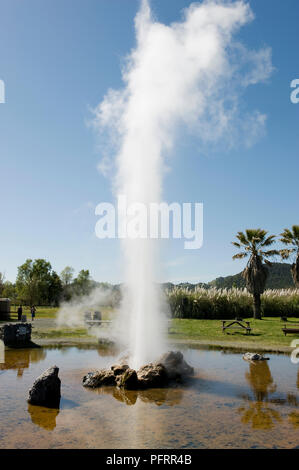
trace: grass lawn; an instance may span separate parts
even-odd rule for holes
[[[70,338],[83,338],[88,336],[88,333],[86,329],[82,328],[60,328],[58,329],[36,330],[33,331],[33,338],[39,339],[50,338],[48,339]]]
[[[233,330],[223,333],[221,320],[172,319],[169,337],[173,342],[187,340],[196,341],[211,345],[220,343],[229,347],[234,346],[238,347],[247,345],[273,348],[286,347],[290,346],[292,340],[299,338],[299,334],[291,334],[285,337],[282,331],[284,324],[279,318],[271,317],[266,317],[261,320],[245,319],[250,322],[252,330],[250,335],[246,335],[245,331],[237,330]],[[59,308],[47,307],[37,307],[36,319],[45,319],[46,323],[45,328],[41,327],[34,329],[33,336],[37,338],[47,338],[51,339],[60,338],[89,338],[88,330],[84,328],[70,328],[63,326],[60,328],[56,327],[54,320],[56,318]],[[109,307],[101,308],[103,320],[113,319],[113,310]],[[288,326],[291,327],[293,322],[299,324],[299,319],[289,317]],[[22,311],[31,319],[30,308],[26,308]],[[49,319],[49,325],[46,320]]]
[[[36,308],[36,318],[42,318],[55,319],[59,310],[59,307],[39,306],[37,307]],[[112,310],[112,308],[110,307],[101,307],[102,316],[103,320],[107,320],[110,319],[110,314]],[[17,318],[17,307],[13,306],[12,305],[11,311],[11,315],[14,320],[18,319]],[[26,314],[28,319],[31,319],[30,307],[23,307],[23,313],[25,316]]]
[[[218,341],[230,343],[236,342],[241,343],[274,346],[290,346],[291,341],[299,337],[299,335],[293,334],[285,336],[282,330],[284,323],[278,318],[268,317],[261,320],[255,320],[251,318],[245,320],[250,322],[252,330],[250,335],[246,335],[245,331],[237,330],[233,330],[223,333],[222,330],[222,322],[219,320],[203,320],[181,319],[173,319],[170,336],[173,340],[178,339],[206,340],[211,341]],[[299,320],[295,318],[290,318],[287,325],[292,328],[292,322],[299,324]]]
[[[52,307],[43,306],[39,307],[36,307],[36,318],[52,318],[52,319],[56,318],[56,315],[59,309],[60,308]],[[17,318],[17,308],[19,308],[13,305],[11,308],[11,316],[15,321]],[[27,315],[27,318],[31,320],[31,316],[30,307],[24,307],[23,305],[23,315]]]

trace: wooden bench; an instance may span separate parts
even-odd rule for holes
[[[108,320],[87,320],[84,322],[90,326],[102,326],[100,325],[106,326],[112,323],[112,321]]]
[[[223,334],[226,330],[230,329],[230,330],[234,329],[246,331],[246,334],[250,334],[251,331],[250,322],[245,321],[242,322],[238,320],[231,321],[225,320],[223,320],[222,323],[222,328]]]
[[[285,336],[288,334],[299,334],[299,324],[295,323],[289,323],[288,326],[285,324],[283,329],[281,330],[284,332]],[[295,326],[295,328],[290,328],[291,324],[293,326]]]

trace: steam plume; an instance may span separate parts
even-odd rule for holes
[[[266,119],[265,115],[256,110],[245,118],[239,113],[239,97],[245,88],[267,79],[272,72],[271,51],[268,47],[257,51],[249,51],[242,45],[234,41],[233,37],[241,27],[253,19],[253,14],[248,4],[241,0],[235,2],[212,0],[191,4],[185,11],[181,22],[165,25],[153,19],[148,0],[143,0],[135,20],[136,46],[127,59],[123,74],[124,88],[120,90],[110,90],[95,111],[95,124],[99,130],[108,128],[116,157],[117,176],[114,181],[117,194],[127,195],[128,203],[140,203],[160,202],[162,194],[163,159],[174,145],[176,132],[179,125],[184,125],[195,131],[201,142],[211,142],[246,131],[246,142],[250,145],[262,132]],[[126,290],[123,305],[125,322],[124,334],[129,340],[129,346],[132,356],[131,364],[136,367],[158,355],[163,347],[163,334],[160,295],[155,285],[158,264],[158,248],[153,240],[134,240],[124,239],[123,248]]]

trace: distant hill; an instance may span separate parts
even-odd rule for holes
[[[294,288],[294,285],[291,273],[291,265],[286,263],[273,263],[271,268],[269,266],[269,275],[266,286],[267,290],[268,289]],[[244,288],[245,286],[245,281],[240,273],[232,276],[220,277],[210,282],[209,285],[218,288],[229,288],[233,287]]]
[[[174,284],[170,282],[164,283],[162,285],[163,290],[171,290],[177,287],[186,288],[190,290],[194,290],[197,287],[208,289],[212,287],[221,288],[230,288],[234,287],[241,288],[245,288],[245,281],[240,272],[239,274],[224,277],[220,277],[208,283],[198,283],[194,284],[187,282],[178,284]],[[291,273],[291,264],[285,263],[273,263],[271,268],[269,266],[269,275],[266,286],[267,289],[277,289],[294,288],[294,285]],[[110,288],[119,293],[120,292],[121,284],[115,285],[95,282],[95,287],[100,287],[104,290]]]

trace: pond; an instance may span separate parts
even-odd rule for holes
[[[213,350],[194,349],[189,347],[181,348],[186,360],[196,369],[195,377],[190,383],[175,388],[140,391],[122,391],[110,387],[97,390],[84,389],[81,383],[82,378],[88,371],[109,366],[115,362],[114,352],[106,349],[85,349],[73,348],[50,349],[6,350],[3,362],[0,366],[0,448],[162,448],[299,448],[299,372],[298,365],[293,364],[287,355],[269,355],[270,361],[251,364],[244,361],[241,353]],[[62,397],[60,409],[56,410],[29,405],[27,401],[28,391],[34,381],[45,369],[55,364],[60,368],[59,376],[62,382]]]

